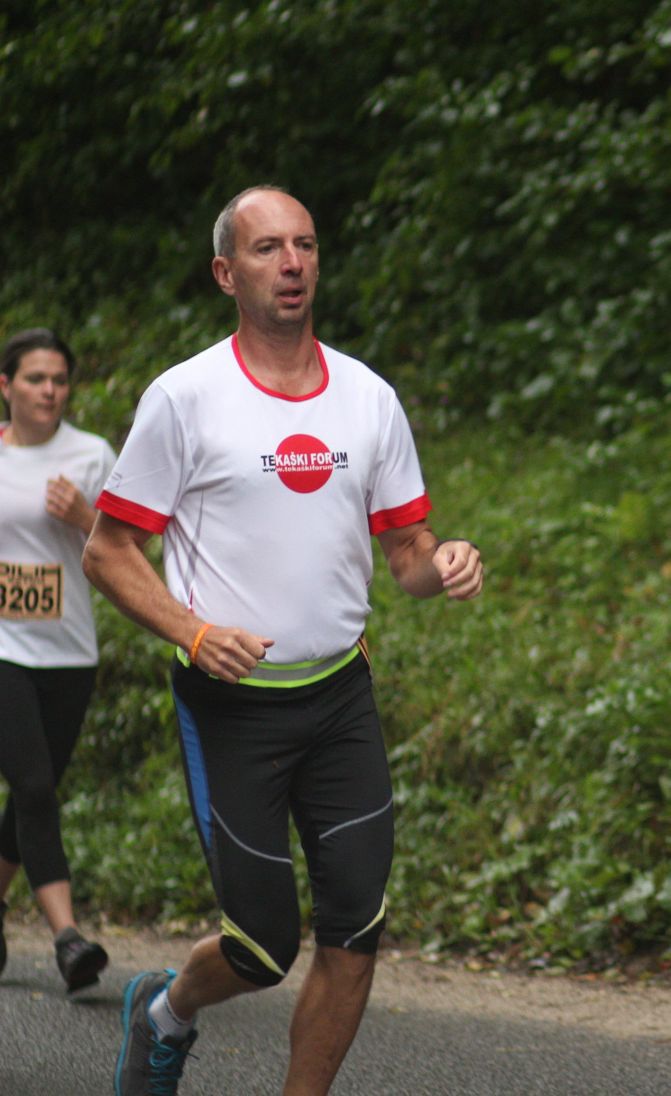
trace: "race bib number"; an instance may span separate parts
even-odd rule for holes
[[[17,564],[0,561],[0,620],[59,620],[62,615],[63,569],[61,564]]]

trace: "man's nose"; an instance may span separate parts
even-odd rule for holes
[[[299,251],[292,245],[288,244],[283,248],[282,265],[285,270],[298,271],[302,268],[302,258]]]

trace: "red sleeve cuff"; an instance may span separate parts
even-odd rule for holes
[[[378,511],[368,517],[369,529],[373,536],[392,528],[400,528],[424,519],[433,507],[426,491],[422,496],[401,506]]]
[[[119,520],[132,524],[149,532],[161,535],[164,531],[169,521],[170,517],[143,506],[114,495],[104,489],[99,496],[95,504],[96,508]]]

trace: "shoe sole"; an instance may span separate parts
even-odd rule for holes
[[[68,995],[78,992],[99,982],[99,973],[107,966],[108,957],[103,948],[83,954],[79,961],[74,964],[68,975],[67,990]]]

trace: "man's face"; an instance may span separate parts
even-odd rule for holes
[[[235,297],[241,317],[262,331],[271,333],[281,328],[301,328],[309,321],[318,275],[318,247],[313,221],[307,210],[291,196],[275,191],[257,191],[242,199],[235,213],[235,256],[231,258],[215,257],[213,268],[215,278],[224,292]]]

